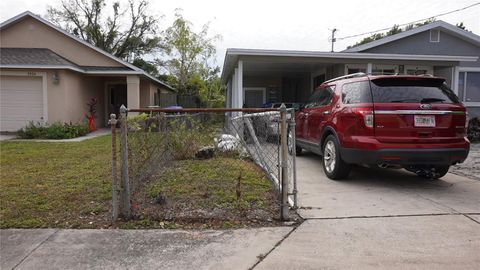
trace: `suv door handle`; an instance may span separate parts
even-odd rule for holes
[[[325,111],[324,110],[323,115],[328,115],[330,112],[329,111]]]

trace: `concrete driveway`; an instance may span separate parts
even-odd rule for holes
[[[297,159],[297,166],[300,214],[307,219],[261,262],[257,265],[258,269],[394,269],[480,269],[480,181],[450,174],[439,180],[425,180],[403,170],[368,169],[360,167],[353,169],[350,179],[343,181],[332,181],[325,176],[321,167],[321,157],[308,153]]]

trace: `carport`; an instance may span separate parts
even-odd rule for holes
[[[226,53],[222,75],[222,79],[227,85],[227,101],[225,105],[229,108],[256,107],[266,103],[283,102],[306,102],[312,90],[328,79],[348,74],[359,72],[387,74],[430,74],[446,78],[448,83],[455,90],[457,85],[454,71],[461,62],[471,62],[476,61],[478,57],[466,56],[422,55],[392,54],[303,51],[276,50],[235,49],[228,49]]]

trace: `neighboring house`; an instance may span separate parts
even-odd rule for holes
[[[87,102],[93,97],[98,98],[96,126],[105,126],[110,113],[117,113],[120,106],[124,104],[130,108],[140,108],[162,104],[161,96],[170,95],[174,92],[172,88],[140,69],[66,32],[31,12],[25,12],[0,24],[0,131],[15,131],[25,126],[30,121],[44,123],[51,123],[56,121],[77,123],[83,121],[88,110]]]
[[[446,78],[447,83],[459,96],[468,108],[471,117],[480,116],[480,36],[474,34],[442,21],[435,22],[340,52],[297,51],[281,50],[227,49],[222,75],[223,82],[227,83],[227,106],[236,108],[243,107],[258,107],[267,102],[305,102],[311,92],[323,82],[334,77],[358,72],[387,74],[391,73],[406,74],[430,74]]]

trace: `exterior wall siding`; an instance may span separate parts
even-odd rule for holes
[[[27,18],[4,29],[0,33],[1,47],[8,48],[47,48],[67,59],[79,65],[88,66],[101,66],[122,67],[123,65],[71,38],[59,32],[32,18]]]
[[[440,33],[440,42],[436,43],[434,42],[430,42],[430,31],[426,31],[410,36],[391,42],[372,48],[362,51],[366,53],[391,53],[395,54],[440,55],[476,56],[480,56],[480,47],[456,37],[446,32],[442,31]],[[461,62],[459,66],[465,66],[480,67],[480,59],[475,62]]]

